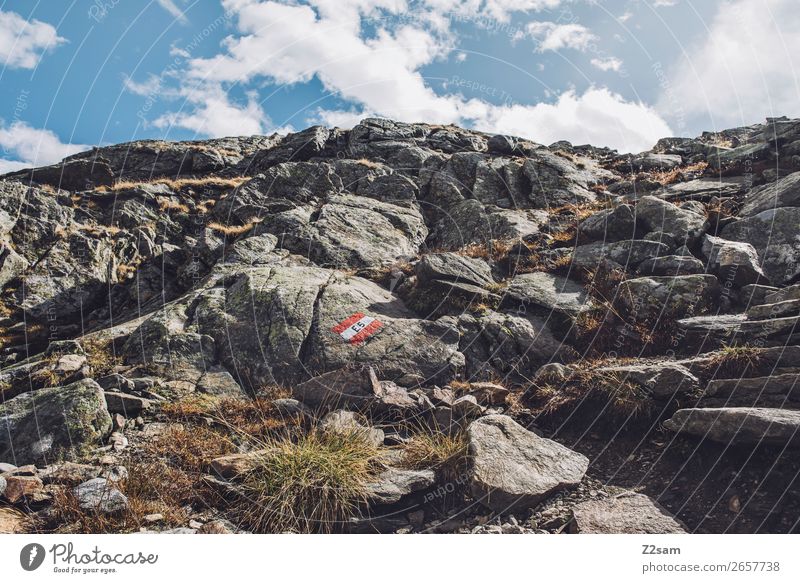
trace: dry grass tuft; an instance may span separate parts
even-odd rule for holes
[[[91,340],[81,342],[87,357],[87,363],[92,370],[95,377],[103,376],[111,373],[114,367],[119,365],[122,362],[120,357],[116,355],[114,348],[113,341],[109,340],[103,341],[96,341]]]
[[[242,477],[241,487],[245,495],[236,505],[236,513],[247,526],[257,532],[273,532],[325,533],[340,530],[343,523],[357,514],[367,498],[367,484],[375,474],[378,449],[357,433],[321,433],[313,431],[295,439],[273,438],[263,443],[263,451],[256,457],[252,469]]]
[[[368,168],[375,169],[383,168],[383,164],[364,158],[356,160],[357,163]]]
[[[148,181],[140,181],[122,180],[118,181],[111,187],[101,186],[94,190],[97,192],[114,192],[134,189],[146,184],[163,184],[174,190],[180,190],[184,188],[211,187],[209,188],[234,188],[249,180],[245,177],[224,178],[220,177],[210,176],[201,178],[180,178],[176,179],[164,178],[158,178]]]
[[[500,261],[506,258],[510,250],[515,242],[506,240],[492,240],[487,243],[471,243],[455,252],[465,256],[474,258],[491,259],[496,261]]]
[[[433,469],[442,482],[455,482],[466,470],[468,462],[468,449],[466,433],[462,430],[451,434],[440,432],[430,428],[424,428],[413,435],[403,448],[403,461],[406,466],[415,469]]]
[[[645,389],[627,379],[625,374],[608,371],[601,371],[587,364],[586,368],[577,372],[561,386],[545,383],[535,386],[533,392],[534,398],[540,402],[540,411],[547,415],[564,412],[571,413],[579,407],[586,407],[592,416],[606,416],[611,419],[624,420],[647,417],[654,412],[654,404]]]
[[[235,237],[246,233],[252,230],[255,225],[261,221],[253,221],[243,225],[226,225],[216,222],[211,222],[206,226],[213,231],[217,232],[229,237]]]
[[[749,369],[757,368],[761,363],[763,359],[763,348],[745,344],[743,345],[727,345],[715,352],[706,368],[706,372],[714,377],[723,378],[739,378]]]
[[[185,204],[161,197],[158,197],[157,200],[159,208],[162,212],[175,211],[180,213],[187,214],[190,212],[190,208]]]

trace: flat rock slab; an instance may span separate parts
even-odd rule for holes
[[[472,284],[481,287],[489,286],[495,283],[488,265],[482,260],[448,252],[446,253],[438,253],[425,255],[415,266],[415,271],[420,283],[425,284],[434,280],[455,281]]]
[[[506,297],[524,304],[539,306],[548,311],[554,311],[572,316],[576,316],[582,312],[592,308],[586,290],[581,284],[563,277],[543,272],[534,272],[515,276],[505,291]]]
[[[412,493],[430,488],[435,482],[435,473],[431,470],[414,470],[389,467],[378,475],[375,480],[367,484],[367,498],[371,504],[393,504],[398,502],[404,497]]]
[[[578,504],[573,509],[573,522],[570,528],[572,532],[584,534],[681,534],[687,532],[681,524],[656,502],[646,495],[629,492],[611,498],[592,500]]]
[[[800,411],[768,408],[730,407],[720,408],[683,409],[676,411],[672,418],[664,422],[664,427],[670,430],[689,435],[706,438],[725,444],[746,444],[799,445],[800,440]]]
[[[552,440],[540,437],[529,431],[506,415],[488,415],[471,423],[468,428],[469,452],[473,461],[471,473],[471,490],[475,499],[496,512],[530,508],[557,491],[578,485],[585,473],[589,463],[586,457],[563,446]]]

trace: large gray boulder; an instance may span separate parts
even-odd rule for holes
[[[435,482],[435,472],[431,470],[416,470],[391,467],[385,469],[366,485],[367,497],[370,504],[393,504],[399,502],[405,497],[411,494],[431,487]]]
[[[615,302],[623,309],[625,314],[639,320],[653,320],[667,318],[682,318],[707,313],[717,306],[721,291],[718,280],[713,275],[687,275],[671,277],[644,277],[625,280],[619,285]]]
[[[625,268],[634,269],[642,262],[647,259],[667,254],[670,249],[666,244],[656,241],[634,239],[610,243],[598,242],[577,246],[574,250],[572,258],[572,265],[587,270],[597,269],[604,261],[609,260]]]
[[[98,477],[89,480],[75,487],[72,492],[82,510],[91,513],[112,515],[126,511],[129,505],[127,497],[113,485],[113,483],[104,478]]]
[[[12,461],[17,465],[47,463],[54,460],[62,453],[66,453],[73,449],[99,444],[111,431],[112,420],[107,410],[102,389],[94,381],[87,379],[62,387],[49,388],[23,394],[7,401],[0,406],[0,459]]]
[[[507,313],[489,310],[484,315],[462,314],[458,317],[442,317],[437,322],[454,326],[460,331],[459,349],[465,358],[465,372],[467,377],[478,380],[509,376],[520,380],[531,377],[541,365],[553,361],[569,362],[577,357],[576,351],[555,338],[545,318],[531,314]]]
[[[472,460],[470,479],[471,490],[477,501],[497,512],[505,512],[515,509],[528,509],[559,490],[576,486],[584,476],[589,463],[586,457],[546,438],[542,438],[527,430],[505,415],[489,415],[472,422],[467,429],[470,456]]]
[[[628,204],[622,204],[611,209],[607,209],[593,214],[582,221],[579,226],[579,231],[591,239],[611,242],[635,238],[636,220],[633,207]]]
[[[800,441],[800,411],[769,408],[723,407],[719,408],[683,409],[676,411],[672,418],[664,422],[664,427],[672,431],[697,437],[706,438],[725,444],[766,444],[782,446],[787,445],[798,445]]]
[[[800,222],[800,207],[783,207],[764,211],[726,226],[721,233],[722,238],[751,244],[756,250],[763,270],[774,286],[792,282],[800,273],[800,241],[798,241],[797,226]]]
[[[415,265],[415,271],[420,285],[426,285],[436,281],[451,281],[467,283],[482,287],[492,286],[495,282],[489,266],[482,260],[448,252],[427,254]]]
[[[698,239],[708,228],[708,222],[705,216],[679,207],[662,199],[652,196],[646,196],[641,198],[635,208],[636,220],[641,223],[648,232],[657,232],[669,234],[680,244],[691,244]]]
[[[685,528],[661,506],[646,495],[630,491],[608,498],[585,501],[573,507],[573,521],[570,531],[582,534],[681,534],[686,532]]]
[[[754,247],[750,243],[730,241],[706,234],[703,238],[702,247],[702,252],[707,261],[709,271],[717,275],[721,282],[729,282],[738,286],[760,283],[768,283],[767,278],[760,266],[759,257]]]
[[[458,351],[458,330],[435,322],[421,320],[396,297],[375,283],[335,271],[309,266],[283,265],[270,267],[259,267],[236,273],[220,284],[201,293],[191,326],[214,338],[220,357],[232,373],[255,384],[292,383],[351,365],[373,365],[381,379],[392,380],[413,374],[421,380],[449,380],[463,363],[463,356]],[[374,318],[381,325],[360,342],[351,342],[333,329],[356,314]]]

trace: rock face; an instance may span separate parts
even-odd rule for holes
[[[107,410],[102,389],[92,380],[84,380],[62,387],[40,390],[18,396],[0,405],[0,459],[12,460],[15,464],[45,463],[49,460],[54,461],[59,452],[67,451],[73,448],[97,444],[111,431],[111,418]]]
[[[800,261],[798,261],[799,246],[796,226],[800,220],[800,207],[782,207],[764,211],[730,224],[722,230],[721,236],[725,239],[751,244],[756,250],[764,272],[773,284],[784,284],[794,279],[800,272]]]
[[[587,458],[551,440],[539,437],[523,428],[509,417],[502,415],[489,415],[471,423],[468,428],[469,451],[473,465],[470,478],[471,490],[476,499],[493,510],[502,512],[518,508],[529,508],[556,491],[577,485],[583,477],[588,466]]]
[[[665,531],[674,527],[653,502],[638,496],[609,498],[603,489],[593,504],[585,501],[596,475],[585,477],[587,458],[522,428],[534,418],[546,432],[562,413],[571,419],[615,408],[642,411],[654,433],[664,426],[688,436],[702,436],[733,445],[794,445],[800,399],[796,386],[800,319],[800,171],[800,121],[777,118],[761,124],[684,138],[664,138],[651,151],[631,154],[560,141],[548,147],[523,139],[446,126],[366,119],[347,130],[316,126],[296,133],[175,143],[147,141],[97,148],[50,166],[0,176],[0,489],[22,504],[44,505],[56,489],[77,487],[87,512],[122,513],[119,457],[140,455],[142,440],[165,438],[184,404],[258,403],[276,423],[301,431],[361,433],[382,455],[406,446],[413,428],[469,433],[470,461],[463,476],[475,498],[493,511],[526,510],[576,483],[558,499],[580,500],[574,523],[579,531]],[[400,463],[372,466],[369,506],[415,504],[444,486],[429,469],[406,469]],[[236,439],[241,453],[214,459],[206,481],[232,500],[238,490],[225,480],[246,470],[263,444]],[[50,463],[70,453],[92,454],[89,468]],[[585,439],[618,448],[599,421]],[[420,530],[429,515],[391,516]],[[526,529],[508,519],[506,525],[482,525],[510,533]],[[183,430],[208,422],[204,415],[190,415]],[[650,432],[644,445],[658,447],[663,436]],[[577,386],[597,372],[597,387]],[[639,421],[627,415],[616,433]],[[631,394],[612,396],[615,383]],[[45,467],[9,467],[5,461]],[[602,411],[586,410],[604,398]]]
[[[624,494],[605,499],[588,501],[577,505],[573,508],[573,531],[582,534],[682,534],[686,532],[683,526],[654,501],[644,494],[629,492]]]

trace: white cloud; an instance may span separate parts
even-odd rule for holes
[[[676,5],[677,4],[677,0],[654,0],[653,5],[653,6],[657,8],[662,7],[671,7]]]
[[[144,96],[153,96],[162,89],[162,80],[158,75],[150,74],[146,80],[142,82],[136,82],[130,77],[126,76],[123,80],[123,84],[124,88],[135,95]]]
[[[552,22],[532,22],[527,25],[527,33],[539,42],[537,50],[541,52],[549,50],[556,51],[563,49],[585,50],[597,37],[587,28],[579,24],[572,23],[568,24],[560,24]]]
[[[765,117],[782,115],[800,116],[800,84],[795,63],[800,64],[800,35],[796,34],[800,27],[800,13],[795,0],[736,0],[722,3],[702,41],[670,68],[658,107],[663,114],[684,124],[686,119],[706,117],[717,127],[727,127],[762,121]]]
[[[270,125],[268,118],[261,108],[255,93],[248,93],[246,104],[234,103],[219,84],[209,84],[190,88],[181,89],[181,94],[189,106],[186,111],[174,112],[162,115],[153,122],[154,126],[161,129],[168,129],[173,126],[191,130],[198,134],[219,137],[238,135],[251,135],[264,133]]]
[[[21,168],[53,164],[70,155],[86,150],[88,146],[77,144],[63,144],[56,134],[49,130],[37,129],[30,126],[23,122],[15,122],[8,126],[0,125],[0,149],[8,156],[15,158],[15,160],[0,159],[0,171],[7,172]]]
[[[573,92],[553,93],[553,103],[529,104],[495,104],[461,93],[462,86],[438,95],[427,83],[421,71],[424,66],[449,57],[457,50],[454,36],[448,28],[418,23],[413,19],[385,20],[386,15],[405,14],[408,8],[404,0],[310,0],[306,3],[247,0],[223,0],[223,6],[237,15],[237,33],[226,38],[223,52],[213,57],[191,60],[178,92],[185,100],[185,111],[168,114],[156,120],[160,128],[175,125],[212,135],[255,132],[271,124],[252,95],[245,106],[230,103],[224,89],[234,84],[249,87],[257,85],[292,85],[317,79],[329,93],[349,103],[337,111],[298,103],[298,114],[303,115],[303,106],[310,106],[306,115],[331,126],[349,127],[365,116],[378,115],[409,122],[453,123],[490,131],[517,134],[543,142],[565,139],[615,147],[627,151],[645,149],[671,131],[652,109],[638,103],[631,103],[605,89],[593,88],[580,95]],[[527,7],[553,5],[558,2],[484,2],[474,0],[458,3],[448,0],[421,0],[427,6],[445,10],[471,2],[477,12],[488,11],[499,15],[518,6]],[[554,32],[546,47],[581,46],[595,37],[580,26]],[[366,37],[363,24],[369,16],[375,32]]]
[[[27,21],[17,13],[0,11],[0,59],[6,67],[31,69],[36,67],[44,53],[64,43],[66,39],[59,37],[55,28],[50,24],[36,20]]]
[[[618,19],[620,22],[624,23],[631,19],[634,15],[631,11],[626,11],[626,12],[619,16]]]
[[[591,59],[590,63],[595,67],[603,71],[613,71],[618,72],[621,70],[623,63],[620,59],[613,57],[607,58],[595,58]]]
[[[157,0],[158,4],[173,16],[177,20],[182,23],[187,23],[188,20],[185,14],[181,8],[177,6],[174,0]]]

